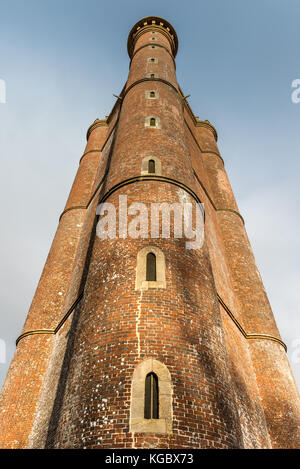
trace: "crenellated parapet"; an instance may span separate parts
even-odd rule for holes
[[[154,16],[150,16],[140,20],[134,25],[129,34],[127,46],[128,53],[131,59],[135,45],[140,36],[146,32],[153,31],[158,31],[166,37],[169,41],[171,45],[173,56],[175,57],[177,53],[178,49],[178,40],[176,32],[172,25],[168,22],[162,18]]]

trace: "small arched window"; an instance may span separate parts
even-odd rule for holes
[[[159,95],[157,91],[153,90],[149,90],[145,91],[145,99],[149,99],[153,100],[154,99],[158,99]]]
[[[164,254],[162,250],[155,246],[146,246],[139,251],[137,255],[136,280],[135,290],[146,290],[154,288],[156,289],[161,288],[166,288],[165,260]]]
[[[155,116],[155,117],[152,115],[149,116],[145,118],[145,122],[144,126],[153,129],[161,129],[160,120],[160,118]],[[152,98],[147,98],[150,99]]]
[[[144,419],[159,419],[159,397],[158,378],[155,373],[152,372],[147,374],[145,381],[145,392],[144,415]]]
[[[158,59],[153,57],[149,57],[148,59],[147,57],[147,63],[158,63]]]
[[[152,73],[147,73],[146,76],[146,78],[150,79],[154,79],[159,78],[159,77],[157,73],[150,72]]]
[[[135,433],[159,433],[172,434],[172,422],[173,418],[172,405],[172,386],[170,373],[166,365],[150,357],[137,365],[133,374],[131,386],[130,430]]]
[[[153,174],[160,176],[162,173],[162,167],[160,159],[156,157],[151,155],[144,158],[143,157],[141,168],[141,175],[155,175]]]
[[[151,252],[150,251],[147,255],[146,266],[146,281],[156,281],[156,255]]]
[[[148,161],[148,173],[156,174],[155,173],[155,161],[151,159],[151,160]]]

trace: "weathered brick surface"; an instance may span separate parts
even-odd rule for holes
[[[22,334],[32,331],[47,329],[53,331],[69,309],[74,298],[69,303],[70,297],[69,293],[76,265],[79,247],[83,248],[79,241],[86,216],[85,206],[89,197],[88,192],[93,188],[94,182],[91,172],[91,166],[95,165],[94,153],[90,153],[85,156],[86,160],[82,160],[71,192],[69,202],[72,198],[82,208],[75,208],[64,213],[59,224],[40,280],[24,326]],[[1,393],[0,408],[1,423],[0,428],[0,447],[26,447],[37,409],[44,377],[49,361],[54,336],[45,334],[27,336],[21,340],[18,346]],[[103,144],[105,139],[105,132],[103,127],[93,130],[89,141],[97,140],[96,144],[97,148]],[[50,408],[53,403],[49,402]],[[73,207],[70,203],[69,208]]]
[[[49,362],[36,412],[33,428],[30,434],[28,446],[31,448],[42,448],[49,444],[52,438],[53,426],[55,427],[56,415],[60,406],[60,402],[63,396],[65,381],[68,374],[68,369],[70,357],[72,353],[73,342],[78,320],[78,315],[80,311],[80,303],[74,313],[55,336],[53,347]],[[89,259],[89,250],[95,224],[95,214],[98,203],[95,196],[86,211],[86,215],[82,228],[71,279],[69,283],[69,289],[64,310],[65,313],[79,295],[83,288],[87,271]],[[93,185],[90,194],[94,193],[102,179],[108,162],[113,135],[110,136],[101,152],[101,160],[96,171]]]
[[[172,27],[150,28],[150,18],[139,32],[134,45],[128,80],[108,119],[104,121],[96,120],[88,130],[88,141],[23,331],[55,328],[84,289],[82,298],[55,335],[38,334],[24,337],[19,343],[1,395],[0,447],[17,448],[284,448],[299,447],[299,396],[282,344],[265,338],[280,338],[216,142],[216,132],[208,122],[195,118],[184,100],[176,79],[174,56],[176,41]],[[96,234],[96,208],[102,198],[118,207],[119,195],[127,195],[129,205],[134,202],[153,203],[190,201],[195,208],[195,199],[190,190],[205,204],[205,242],[200,249],[186,250],[185,239],[174,239],[172,229],[170,239],[100,239]],[[132,376],[137,365],[147,358],[157,359],[169,368],[172,386],[172,433],[132,433],[129,426],[130,418]],[[159,247],[166,257],[166,288],[135,289],[137,253],[148,245]],[[140,180],[143,159],[150,156],[160,159],[162,180]],[[149,128],[144,124],[149,117],[159,118],[159,128]],[[146,99],[148,91],[157,92],[157,99]],[[109,193],[117,184],[128,183]],[[248,334],[260,334],[255,340]],[[148,79],[152,72],[158,78]]]
[[[239,414],[239,420],[241,425],[243,436],[243,447],[249,449],[267,449],[272,447],[266,423],[265,415],[262,409],[259,391],[247,341],[245,339],[224,310],[221,307],[223,323],[225,332],[226,347],[229,360],[229,366],[232,383],[232,393],[236,400]]]
[[[115,424],[117,420],[117,433],[124,433],[124,443],[139,446],[134,436],[128,433],[131,381],[134,368],[141,360],[153,356],[167,365],[171,373],[174,387],[173,419],[173,435],[156,436],[157,446],[176,447],[208,447],[209,443],[202,440],[205,435],[210,436],[210,432],[215,429],[214,445],[218,447],[239,447],[241,443],[235,400],[230,398],[230,382],[221,327],[221,319],[216,299],[209,259],[206,246],[198,251],[186,250],[183,240],[155,240],[154,245],[160,247],[166,253],[167,290],[135,291],[136,256],[139,250],[149,244],[149,240],[119,240],[103,241],[96,237],[94,243],[93,250],[74,350],[55,443],[55,447],[89,447],[123,445],[114,440]],[[147,193],[151,200],[177,201],[181,190],[167,184],[161,188],[161,183],[143,182],[121,192],[128,195],[128,203],[139,200],[142,193]],[[117,203],[118,193],[109,198],[111,203]]]
[[[24,337],[22,347],[17,348],[0,395],[0,447],[5,449],[12,448],[18,449],[27,447],[28,437],[33,423],[37,402],[45,373],[47,368],[49,355],[51,351],[53,336],[47,335],[32,336]]]
[[[221,160],[217,155],[218,151],[211,131],[204,127],[197,127],[196,131],[202,151],[202,156],[210,183],[210,193],[216,207],[214,229],[209,234],[210,241],[217,237],[210,251],[214,275],[218,291],[248,334],[264,334],[281,339],[252,251],[242,219],[238,215],[238,210],[224,166]],[[280,448],[297,448],[300,444],[300,438],[299,434],[300,410],[299,393],[287,360],[286,354],[282,346],[269,340],[248,340],[248,348],[253,365],[251,370],[253,385],[256,379],[257,385],[248,389],[243,377],[243,388],[251,399],[258,403],[261,399],[261,407],[265,414],[266,427],[269,433],[272,447]],[[240,380],[245,374],[247,359],[239,360],[238,367],[236,361],[236,353],[231,360],[232,367],[232,379],[236,381],[240,410],[245,406],[245,402],[249,402],[247,398],[241,391]],[[232,338],[227,344],[227,350],[230,355],[233,350],[233,342]],[[230,279],[231,288],[221,286],[225,279]],[[239,345],[239,356],[244,348]],[[259,404],[255,416],[259,416]],[[255,437],[253,433],[249,435],[253,441]],[[213,215],[210,220],[214,219]]]
[[[257,381],[259,389],[268,429],[273,448],[282,449],[282,448],[295,449],[299,449],[300,445],[300,426],[299,393],[294,378],[292,374],[286,353],[277,343],[270,341],[257,341],[253,340],[250,345],[253,366],[256,372]]]

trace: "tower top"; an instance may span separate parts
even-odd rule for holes
[[[135,42],[139,36],[148,30],[158,30],[167,37],[170,42],[172,50],[174,57],[176,56],[178,49],[178,40],[176,32],[173,26],[169,22],[162,18],[154,16],[150,16],[140,20],[134,25],[129,34],[128,39],[127,45],[128,53],[131,59],[133,53]]]

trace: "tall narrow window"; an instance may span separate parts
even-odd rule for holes
[[[160,120],[160,118],[159,117],[155,117],[152,115],[153,116],[149,116],[145,117],[145,119],[144,126],[148,128],[157,129],[161,129]],[[147,92],[147,99],[151,99],[149,96],[149,92]]]
[[[158,92],[154,90],[148,90],[146,91],[145,92],[145,99],[157,99],[159,96]]]
[[[143,290],[153,289],[166,288],[166,277],[165,272],[166,268],[165,263],[165,258],[164,254],[162,250],[155,246],[146,246],[140,250],[137,255],[136,276],[136,280],[135,289],[138,290],[142,289]],[[156,232],[155,233],[155,238],[159,237]],[[154,228],[157,229],[156,225]]]
[[[155,78],[155,74],[150,74],[150,78]]]
[[[151,159],[151,160],[148,161],[148,173],[155,173],[155,161]]]
[[[158,379],[155,373],[151,372],[146,376],[145,383],[145,394],[144,417],[146,419],[159,419],[159,400]]]
[[[151,252],[150,251],[147,255],[146,262],[146,281],[156,281],[156,255]]]
[[[139,433],[161,433],[172,434],[172,422],[173,418],[172,405],[172,385],[170,372],[164,364],[151,357],[138,364],[133,373],[131,390],[130,427],[130,432]]]
[[[157,157],[150,155],[152,156],[147,156],[142,160],[141,171],[141,175],[148,175],[148,174],[152,175],[154,174],[160,176],[162,173],[162,168],[161,161]],[[153,252],[150,248],[148,252]]]

